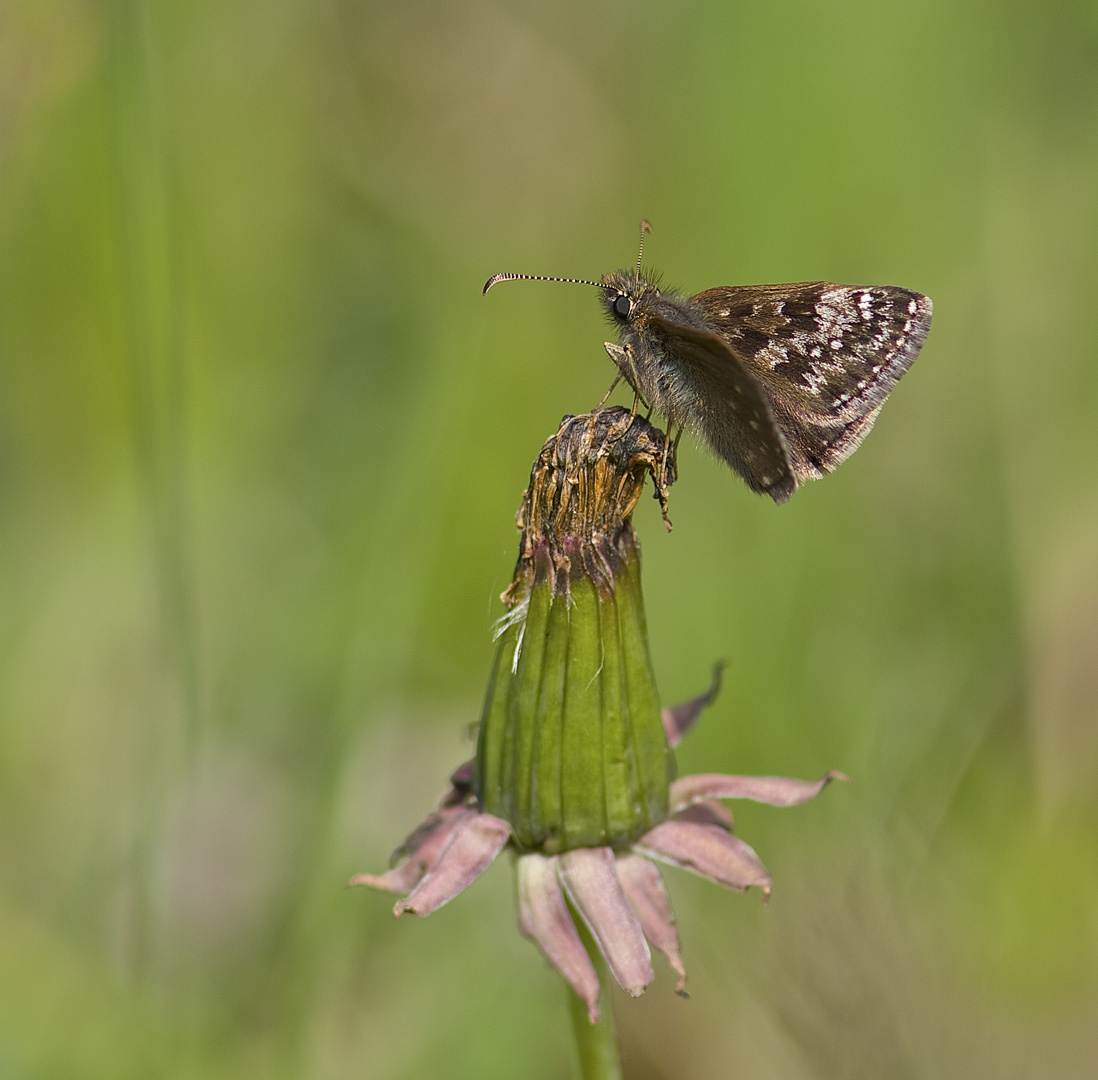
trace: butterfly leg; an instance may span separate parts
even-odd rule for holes
[[[673,421],[669,416],[667,426],[667,432],[664,439],[664,445],[660,473],[661,483],[666,487],[668,480],[667,466],[670,450],[672,461],[674,461],[674,454],[672,450],[671,432]],[[674,445],[674,449],[677,450],[678,437],[675,438]],[[682,430],[680,426],[680,435]]]
[[[596,411],[602,408],[619,383],[624,377],[623,373],[619,371],[616,377],[608,390],[597,406]]]
[[[636,414],[638,402],[643,403],[650,411],[650,406],[639,393],[637,388],[638,384],[632,350],[629,346],[624,347],[605,341],[604,347],[618,369],[619,378],[624,378],[634,392],[633,415]]]
[[[680,440],[684,430],[684,425],[682,423],[675,435],[671,448],[670,455],[671,470],[677,477],[677,451]],[[669,420],[668,429],[668,437],[670,437],[670,431],[671,425]]]

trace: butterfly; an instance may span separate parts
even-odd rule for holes
[[[689,296],[661,287],[656,276],[642,269],[639,255],[636,269],[603,275],[598,282],[502,273],[488,280],[483,291],[502,280],[524,279],[570,281],[599,287],[608,317],[618,330],[620,342],[604,344],[620,374],[645,404],[667,418],[669,433],[677,428],[675,446],[684,430],[692,430],[755,491],[784,503],[803,482],[829,474],[859,446],[871,428],[888,394],[917,356],[929,332],[933,303],[923,294],[893,286],[854,286],[825,282],[717,287]]]

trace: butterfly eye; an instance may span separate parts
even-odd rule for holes
[[[616,315],[623,319],[629,316],[631,309],[631,303],[627,296],[619,294],[613,301],[613,308]]]

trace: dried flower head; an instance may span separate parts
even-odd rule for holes
[[[393,913],[429,914],[464,890],[508,845],[517,855],[519,925],[582,998],[592,1023],[598,1022],[599,981],[572,914],[581,918],[616,980],[630,994],[638,996],[653,978],[649,946],[666,954],[682,993],[686,977],[673,913],[655,860],[681,867],[734,890],[757,886],[769,895],[771,878],[753,849],[737,837],[724,799],[745,798],[782,807],[812,800],[838,772],[813,781],[707,773],[675,779],[672,749],[717,694],[719,669],[708,692],[676,708],[661,708],[650,661],[640,581],[639,547],[630,518],[649,474],[666,517],[667,443],[663,433],[626,409],[612,408],[566,419],[538,456],[518,519],[522,537],[514,579],[502,597],[510,609],[498,625],[499,644],[483,711],[476,757],[457,770],[437,808],[394,853],[394,868],[381,875],[359,874],[350,882],[401,894]]]

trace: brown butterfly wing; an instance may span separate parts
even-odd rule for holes
[[[822,282],[796,284],[718,287],[692,297],[707,324],[761,386],[788,448],[796,483],[831,471],[856,449],[870,429],[886,397],[916,357],[929,331],[932,308],[929,298],[909,290],[892,287],[855,287]]]
[[[786,443],[761,384],[720,336],[661,315],[650,314],[649,325],[660,334],[668,351],[672,351],[686,382],[691,384],[690,405],[686,415],[673,416],[672,420],[684,421],[697,430],[717,454],[736,471],[755,492],[769,494],[778,503],[787,500],[797,486]]]

